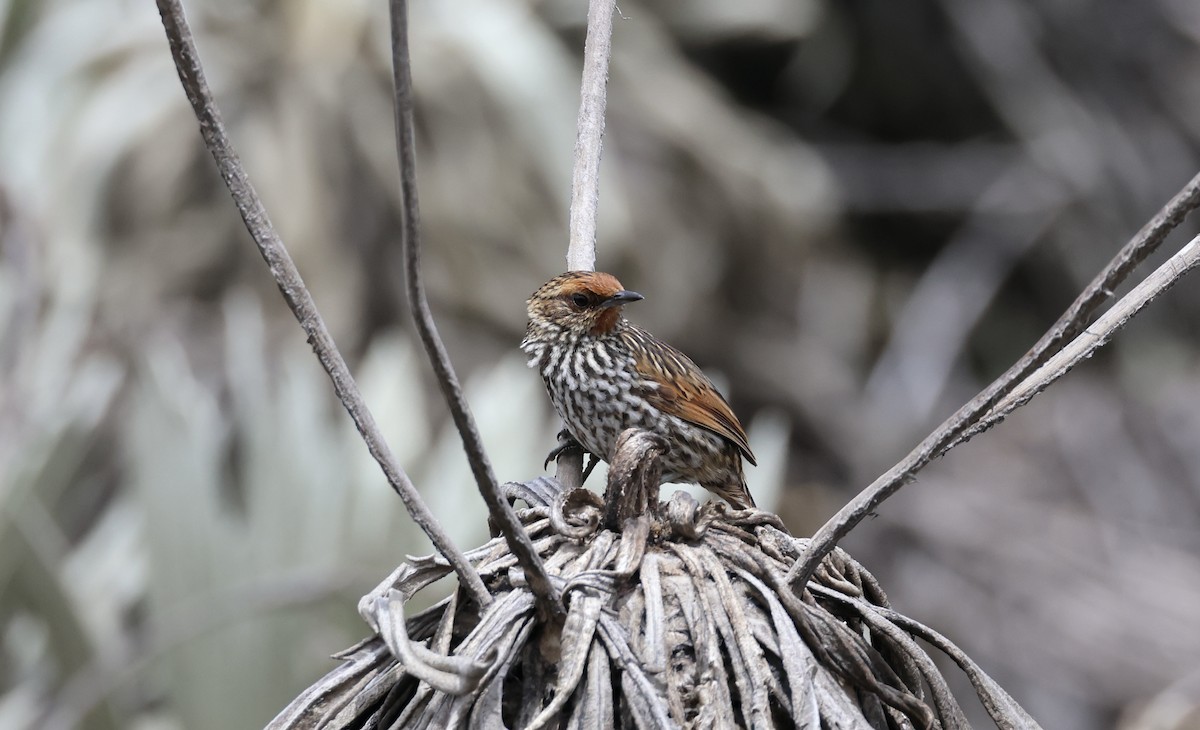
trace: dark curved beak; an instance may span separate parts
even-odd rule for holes
[[[643,295],[637,292],[624,290],[618,292],[607,299],[601,304],[601,308],[607,308],[621,305],[644,299]]]

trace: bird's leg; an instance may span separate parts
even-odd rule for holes
[[[568,430],[564,428],[557,434],[558,446],[551,450],[545,459],[543,467],[544,469],[548,468],[549,463],[556,460],[560,456],[566,453],[577,451],[582,454],[588,453],[579,442]]]
[[[587,451],[588,461],[581,478],[580,483],[586,482],[587,479],[596,465],[599,461],[597,456]]]
[[[567,429],[562,429],[557,436],[559,443],[557,447],[550,451],[544,463],[543,468],[548,468],[549,463],[564,454],[576,450],[588,457],[587,462],[582,474],[580,483],[584,483],[599,461],[598,457],[585,449]]]

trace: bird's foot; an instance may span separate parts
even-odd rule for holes
[[[543,468],[547,469],[550,462],[555,461],[562,455],[574,452],[587,453],[583,447],[566,428],[557,433],[558,446],[551,450],[548,454],[544,462]]]
[[[581,484],[586,481],[588,477],[591,473],[599,460],[594,454],[587,452],[588,460],[587,464],[582,474],[581,480]]]
[[[599,460],[595,455],[585,449],[579,442],[567,429],[562,429],[557,436],[559,445],[550,451],[543,464],[544,469],[548,468],[549,463],[556,460],[564,454],[579,453],[589,457],[583,472],[581,482],[586,480],[593,470]]]

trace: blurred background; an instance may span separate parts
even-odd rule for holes
[[[616,19],[597,264],[647,296],[629,315],[690,354],[724,386],[762,461],[750,487],[799,534],[807,534],[1024,352],[1119,247],[1200,169],[1200,6],[1190,0],[851,0],[625,0]],[[268,276],[201,144],[150,1],[0,0],[0,728],[220,728],[260,726],[334,663],[327,656],[366,634],[354,603],[408,554],[428,551],[362,446]],[[1188,278],[1095,357],[1001,426],[936,462],[844,543],[880,579],[897,608],[954,639],[1047,728],[1200,728],[1200,291]],[[486,540],[483,510],[419,349],[414,349],[402,289],[386,8],[383,0],[192,0],[187,3],[203,59],[236,146],[405,468],[462,547]],[[415,0],[411,12],[425,262],[432,305],[503,480],[535,477],[558,429],[538,379],[517,352],[528,293],[562,268],[585,8],[582,0]],[[1172,250],[1198,230],[1190,221],[1168,243]]]

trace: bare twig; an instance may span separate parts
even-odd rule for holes
[[[599,190],[599,174],[605,124],[606,92],[615,6],[615,0],[590,0],[583,63],[580,106],[577,121],[577,139],[574,153],[567,261],[568,270],[595,270]],[[582,486],[584,453],[570,449],[560,455],[556,463],[556,478],[568,490]]]
[[[1170,232],[1180,225],[1186,216],[1200,205],[1200,174],[1198,174],[1131,239],[1085,289],[1049,331],[1021,361],[1004,376],[1007,384],[1012,385],[1023,380],[1066,342],[1083,331],[1091,314],[1106,300],[1113,296],[1113,292],[1141,262],[1157,250]],[[1019,366],[1020,374],[1009,377]]]
[[[666,445],[660,437],[636,428],[628,428],[620,434],[615,445],[613,459],[608,472],[608,481],[604,498],[605,506],[604,524],[608,529],[620,530],[627,520],[653,513],[659,502],[658,498],[662,469],[659,459],[665,451]]]
[[[478,603],[487,605],[490,596],[479,575],[442,529],[397,461],[381,434],[295,265],[274,228],[226,133],[221,116],[212,98],[180,0],[156,0],[179,77],[199,123],[202,137],[220,172],[246,225],[289,307],[300,324],[321,364],[331,379],[337,396],[350,415],[373,456],[417,525],[427,534],[434,545],[448,560],[465,588]]]
[[[556,461],[555,479],[563,486],[564,490],[569,491],[582,486],[583,482],[584,454],[582,450],[569,449],[560,453]]]
[[[421,251],[418,195],[416,183],[413,111],[414,103],[408,45],[407,0],[391,0],[391,36],[393,52],[394,96],[397,148],[400,171],[407,296],[414,322],[458,431],[479,490],[489,510],[525,573],[542,616],[562,615],[562,607],[541,560],[512,508],[504,498],[496,479],[476,425],[430,311],[425,293],[420,259]]]
[[[570,237],[567,259],[568,270],[593,270],[595,266],[596,233],[597,227],[599,191],[599,174],[605,122],[606,93],[615,0],[590,0],[589,7],[582,76],[580,108],[577,123],[577,140],[575,149],[570,212]]]
[[[988,428],[1049,384],[1040,385],[1029,379],[1033,392],[1024,400],[985,424],[983,420],[998,402],[1021,385],[1069,341],[1083,331],[1092,313],[1134,269],[1142,261],[1160,246],[1169,232],[1178,226],[1188,213],[1200,206],[1200,175],[1197,175],[1127,243],[1026,355],[1000,377],[943,423],[900,462],[861,492],[818,530],[807,549],[788,572],[788,580],[794,584],[806,583],[821,560],[844,536],[931,461],[972,436]],[[1177,278],[1187,271],[1175,271],[1170,276]]]
[[[404,613],[404,598],[399,591],[393,589],[377,599],[377,606],[374,614],[379,623],[379,635],[383,638],[389,649],[406,671],[436,689],[449,694],[462,695],[475,689],[488,665],[469,656],[450,656],[442,655],[418,643],[412,642],[408,635]]]
[[[1022,406],[1108,342],[1114,334],[1122,328],[1147,305],[1177,282],[1182,276],[1200,264],[1200,235],[1192,240],[1099,318],[1095,323],[1080,334],[1001,400],[978,422],[948,446],[947,450],[1002,421],[1012,411]]]

